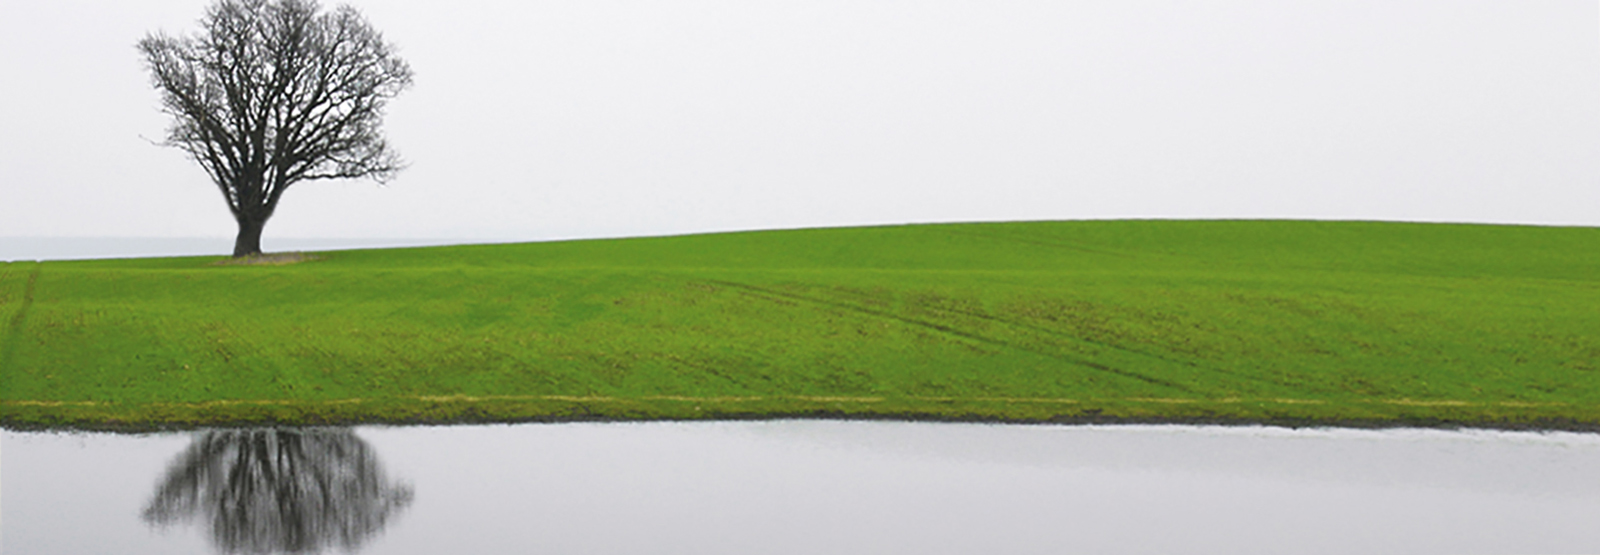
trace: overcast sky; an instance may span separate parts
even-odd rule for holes
[[[386,187],[365,181],[300,183],[286,193],[265,237],[440,237],[525,240],[909,222],[1110,218],[1316,218],[1600,225],[1600,7],[1595,0],[1173,0],[954,0],[364,1],[354,3],[414,67],[415,86],[389,105],[387,135],[412,166]],[[0,236],[231,237],[237,230],[215,186],[179,150],[153,146],[168,125],[133,44],[148,32],[190,33],[207,1],[0,0]]]

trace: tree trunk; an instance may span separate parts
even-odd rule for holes
[[[239,231],[237,236],[233,253],[233,258],[238,258],[261,253],[260,241],[265,222],[265,218],[260,220],[244,217],[237,218],[239,226]]]

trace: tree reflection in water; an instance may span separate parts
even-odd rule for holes
[[[311,553],[334,545],[353,552],[363,541],[378,533],[390,518],[398,515],[413,499],[409,485],[388,482],[372,449],[349,429],[323,429],[253,429],[208,431],[199,435],[189,448],[172,462],[165,477],[142,516],[149,525],[169,525],[202,517],[208,522],[212,541],[223,553]]]

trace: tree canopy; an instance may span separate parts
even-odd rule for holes
[[[297,182],[320,179],[369,178],[382,182],[394,176],[405,165],[379,130],[387,102],[412,84],[412,70],[354,8],[343,5],[325,13],[314,0],[219,0],[207,9],[199,32],[189,36],[148,35],[138,43],[165,111],[173,118],[164,144],[185,150],[206,172],[224,196],[240,228],[233,255],[237,257],[260,253],[260,233],[285,190]]]

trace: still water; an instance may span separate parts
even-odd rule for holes
[[[1414,430],[1303,430],[1177,426],[1022,426],[801,420],[795,421],[224,430],[148,435],[5,433],[0,438],[3,553],[413,553],[1233,553],[1600,553],[1600,434]]]

